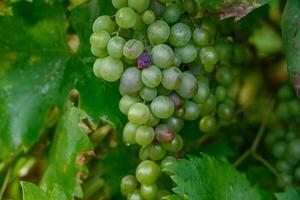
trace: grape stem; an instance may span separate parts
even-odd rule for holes
[[[274,174],[283,184],[287,186],[288,184],[284,181],[282,177],[274,167],[265,159],[260,155],[257,153],[257,149],[264,133],[266,128],[269,117],[271,112],[274,105],[274,101],[272,100],[269,105],[270,105],[267,110],[264,118],[260,127],[259,131],[258,131],[254,140],[252,144],[249,149],[248,149],[234,162],[234,166],[236,167],[242,163],[247,157],[251,155],[254,159],[258,161]]]
[[[5,179],[2,186],[1,185],[0,196],[0,200],[3,198],[4,192],[5,191],[9,181],[11,172],[11,169],[9,169],[5,177]]]

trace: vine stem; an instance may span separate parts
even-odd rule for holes
[[[11,169],[9,169],[5,177],[5,179],[2,186],[1,185],[0,196],[0,200],[4,199],[3,198],[4,192],[8,184],[11,172]]]

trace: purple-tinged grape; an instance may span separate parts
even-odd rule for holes
[[[159,124],[155,129],[155,133],[157,141],[159,141],[161,143],[166,143],[172,141],[172,140],[174,137],[174,131],[165,124]]]
[[[169,97],[170,97],[170,98],[173,102],[176,109],[184,107],[184,103],[183,99],[178,96],[175,92],[172,92]]]
[[[143,53],[139,56],[137,60],[137,64],[139,69],[144,69],[150,66],[152,63],[150,55],[147,53],[145,52]]]

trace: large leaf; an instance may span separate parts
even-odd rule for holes
[[[177,194],[183,199],[196,200],[257,200],[261,199],[259,192],[257,188],[251,186],[245,175],[240,173],[236,171],[234,167],[227,163],[219,161],[204,154],[203,153],[202,158],[194,158],[194,157],[189,160],[182,159],[167,167],[166,171],[168,171],[174,174],[170,178],[178,185],[172,190]]]
[[[284,192],[275,194],[277,200],[300,200],[300,191],[299,189],[291,188],[287,188]]]
[[[57,185],[55,185],[55,187],[51,192],[47,193],[44,191],[38,186],[32,183],[28,182],[21,182],[22,189],[23,193],[23,200],[63,200],[67,200],[67,198],[64,193],[62,188]]]
[[[289,72],[293,81],[293,84],[296,91],[298,97],[300,97],[300,64],[299,66],[300,60],[300,1],[296,0],[288,0],[282,17],[281,27],[282,29],[282,36],[288,67]]]
[[[74,9],[72,14],[71,22],[68,21],[66,8],[59,2],[50,5],[37,0],[32,3],[26,2],[17,3],[15,8],[13,17],[0,17],[0,124],[0,158],[8,162],[17,153],[28,149],[38,140],[50,107],[55,106],[61,107],[66,99],[70,90],[74,88],[78,89],[80,93],[80,107],[85,110],[93,117],[97,120],[100,116],[115,125],[119,124],[122,115],[118,110],[118,102],[119,96],[118,91],[114,85],[109,85],[95,77],[92,72],[92,64],[94,59],[89,52],[89,35],[91,31],[91,23],[99,14],[101,10],[100,2],[95,0],[90,1]],[[68,22],[74,25],[73,29],[81,36],[81,42],[79,50],[75,53],[70,50],[67,44],[67,36]],[[92,6],[93,11],[89,11]]]

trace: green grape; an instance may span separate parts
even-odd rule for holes
[[[165,200],[165,197],[171,195],[170,191],[169,191],[165,189],[161,190],[159,190],[158,193],[158,200]]]
[[[135,190],[127,196],[127,200],[143,200],[143,197],[141,195],[140,190],[137,189]]]
[[[215,37],[217,32],[217,28],[215,23],[214,23],[209,19],[204,19],[202,25],[202,27],[208,31],[211,37],[212,41],[213,41]]]
[[[226,86],[230,85],[233,81],[234,78],[233,75],[232,71],[227,67],[223,66],[225,67],[222,67],[218,68],[218,69],[216,73],[216,78],[219,83],[225,86]]]
[[[197,11],[197,6],[195,2],[193,1],[195,0],[185,0],[184,3],[184,8],[187,13],[191,15],[194,15]]]
[[[150,117],[148,121],[147,121],[145,125],[149,126],[153,126],[152,127],[157,125],[158,124],[160,120],[151,113],[153,112],[150,112]]]
[[[198,105],[192,101],[186,101],[185,104],[185,112],[183,116],[183,119],[190,121],[195,120],[199,117],[200,113],[200,111]]]
[[[147,185],[142,184],[140,190],[141,196],[146,200],[153,200],[157,199],[157,195],[158,189],[157,185],[155,183],[151,183],[153,184]]]
[[[185,72],[181,74],[181,83],[179,85],[178,89],[176,91],[181,97],[186,98],[192,98],[196,94],[198,87],[197,79],[191,74],[186,72]]]
[[[227,120],[231,120],[233,118],[234,114],[234,106],[230,103],[227,102],[229,101],[225,101],[225,102],[219,105],[218,108],[218,116],[222,119]]]
[[[126,57],[123,56],[122,58],[123,62],[127,64],[128,66],[132,66],[136,65],[137,60],[135,59],[130,59]],[[123,49],[121,49],[122,53],[123,55]]]
[[[156,16],[159,16],[163,13],[165,9],[165,5],[161,3],[157,0],[151,0],[149,8],[154,12]]]
[[[181,59],[181,62],[185,64],[193,62],[197,57],[198,52],[197,51],[196,47],[192,44],[188,44],[186,45],[181,47],[177,47],[174,49],[175,55]]]
[[[217,52],[214,47],[205,47],[201,49],[200,53],[199,57],[200,56],[201,61],[204,65],[206,72],[210,73],[214,70],[214,66],[218,61],[218,56]]]
[[[139,13],[143,12],[145,10],[149,7],[150,0],[128,0],[128,6],[134,9]]]
[[[281,141],[274,143],[271,150],[274,157],[278,158],[278,159],[282,158],[286,155],[287,149],[288,148],[286,143],[282,141]]]
[[[209,115],[205,116],[201,119],[199,123],[199,127],[202,132],[211,132],[215,130],[216,130],[217,124],[216,125],[216,120],[213,116]]]
[[[135,24],[137,20],[137,15],[133,9],[128,7],[124,7],[120,9],[119,9],[116,14],[115,17],[116,22],[118,26],[125,29],[132,28]]]
[[[164,170],[165,169],[169,166],[176,162],[176,158],[175,158],[171,156],[166,156],[161,162],[161,168],[163,172]]]
[[[104,15],[103,15],[99,17],[94,21],[93,26],[93,32],[104,31],[108,31],[106,32],[110,33],[114,32],[116,25],[116,23],[112,20],[111,20],[110,16]]]
[[[291,140],[288,145],[288,153],[291,158],[295,159],[300,160],[300,138],[296,138],[298,139]]]
[[[187,25],[183,23],[175,23],[171,28],[169,39],[170,43],[175,46],[185,46],[191,39],[192,34],[191,30],[188,25]]]
[[[128,5],[128,0],[112,0],[112,4],[115,8],[119,9],[123,7],[127,7]]]
[[[169,97],[163,96],[158,96],[152,101],[150,106],[152,111],[153,115],[161,119],[165,119],[171,117],[173,114],[175,110],[175,107],[172,101]]]
[[[93,70],[96,76],[105,80],[105,81],[112,82],[119,80],[121,78],[123,71],[123,64],[121,60],[113,58],[109,56],[104,58],[98,59],[96,60],[93,67]]]
[[[137,31],[138,32],[143,33],[146,37],[145,31],[146,33],[147,25],[143,22],[142,15],[137,15],[137,20],[135,24],[132,28],[135,32],[134,34],[135,36]]]
[[[133,37],[134,39],[142,41],[145,40],[146,36],[145,32],[143,31],[135,31]],[[136,61],[135,58],[134,61]]]
[[[233,47],[233,51],[232,62],[239,64],[244,63],[247,58],[247,54],[245,46],[244,46],[241,44],[234,44]]]
[[[218,54],[218,57],[220,61],[230,61],[232,57],[233,51],[232,44],[227,41],[219,41],[214,45],[216,46],[214,46]]]
[[[168,24],[164,21],[162,20],[158,20],[149,25],[149,26],[147,30],[147,35],[148,39],[152,45],[155,45],[164,43],[168,40],[170,33],[170,28]]]
[[[295,99],[291,100],[287,102],[288,106],[288,108],[290,116],[294,116],[297,117],[300,115],[300,103],[299,103],[298,99]]]
[[[142,184],[149,185],[155,182],[158,177],[160,173],[160,166],[159,166],[154,162],[150,160],[144,160],[146,161],[142,161],[138,166],[136,170],[136,177],[138,181]]]
[[[123,135],[122,133],[123,138],[123,142],[127,144],[127,145],[134,144],[136,143],[135,138],[136,132],[139,126],[134,124],[130,122],[128,122],[125,126],[123,130]]]
[[[152,65],[142,70],[142,74],[141,77],[143,82],[146,86],[150,88],[154,88],[158,86],[161,82],[162,76],[160,69],[154,65]]]
[[[199,103],[198,105],[200,112],[200,116],[204,116],[211,113],[216,110],[217,101],[214,95],[212,94],[210,94],[207,100],[203,103]]]
[[[171,67],[174,64],[175,60],[175,55],[172,49],[167,45],[163,44],[159,44],[159,45],[154,46],[151,51],[152,58],[152,62],[158,67],[164,69]]]
[[[217,101],[222,102],[227,98],[227,90],[226,88],[222,86],[218,86],[216,89],[215,94],[215,98],[216,96]]]
[[[276,162],[275,165],[278,170],[282,173],[289,173],[293,170],[292,169],[288,162],[281,160],[280,160]]]
[[[208,84],[203,81],[198,81],[198,87],[197,92],[193,98],[191,99],[197,103],[204,103],[208,98],[210,94],[210,90]]]
[[[143,22],[146,24],[152,24],[155,20],[155,13],[151,10],[147,10],[143,13],[142,18]]]
[[[164,148],[168,151],[175,153],[180,151],[181,150],[183,146],[183,142],[182,137],[178,134],[176,134],[172,141],[168,143],[164,143],[162,144]]]
[[[126,175],[128,176],[123,177],[121,181],[120,188],[121,188],[121,192],[124,196],[128,196],[127,195],[135,190],[137,186],[137,181],[135,177],[136,176],[130,175]]]
[[[139,156],[140,160],[142,160],[143,161],[148,159],[149,157],[149,152],[151,145],[146,145],[148,146],[144,146],[140,148],[139,152]]]
[[[178,132],[183,128],[184,124],[184,120],[180,118],[175,117],[171,117],[167,119],[166,118],[165,122],[169,128],[173,130],[173,131],[177,133]]]
[[[135,67],[130,67],[125,70],[121,78],[120,83],[120,90],[122,91],[121,94],[123,95],[130,94],[128,95],[133,94],[137,92],[141,89],[143,85],[141,77],[141,71]]]
[[[163,16],[164,19],[167,23],[172,24],[176,22],[179,18],[181,13],[181,11],[178,5],[177,5],[173,3],[170,4],[169,3],[165,10],[162,16]]]
[[[143,87],[139,92],[140,97],[144,100],[147,101],[152,101],[157,95],[157,90],[158,89],[154,88]]]
[[[122,113],[126,115],[128,114],[129,109],[132,105],[136,103],[141,102],[141,99],[138,97],[133,97],[126,95],[122,97],[119,102],[119,108]]]
[[[211,43],[211,38],[209,33],[206,29],[202,28],[196,28],[193,32],[193,40],[197,45],[202,46],[206,46],[211,44],[212,42]]]
[[[164,87],[169,90],[175,90],[179,87],[181,80],[181,70],[176,67],[173,67],[163,70],[162,74],[162,78],[161,83],[163,86]]]
[[[111,38],[109,33],[106,31],[99,31],[94,33],[93,33],[90,38],[90,44],[96,47],[105,49],[106,48],[108,43]]]
[[[106,50],[106,49],[99,48],[93,45],[91,45],[91,49],[90,49],[92,54],[95,56],[100,57],[98,58],[103,58],[108,56],[108,54]]]
[[[153,128],[148,126],[142,125],[144,126],[140,126],[137,130],[135,136],[136,143],[142,146],[145,146],[151,144],[155,137],[155,133]]]
[[[287,102],[280,102],[277,107],[276,109],[276,113],[278,116],[279,117],[285,119],[289,118],[290,116],[288,104]]]
[[[123,49],[123,55],[128,58],[131,59],[136,59],[143,53],[144,47],[143,43],[140,41],[135,39],[131,39],[124,44]]]
[[[149,120],[150,116],[150,111],[148,107],[145,104],[141,103],[135,103],[129,108],[128,115],[128,120],[132,123],[138,125],[142,125],[146,123]]]
[[[125,41],[122,37],[116,36],[112,38],[111,38],[108,43],[107,46],[107,51],[110,56],[116,58],[122,58],[123,54],[123,50],[122,50],[125,43]]]
[[[160,160],[165,157],[166,153],[166,151],[162,146],[161,144],[152,144],[149,149],[149,156],[151,160],[156,161]]]
[[[163,87],[161,83],[157,88],[158,94],[159,95],[163,95],[168,96],[171,92],[171,91]]]

